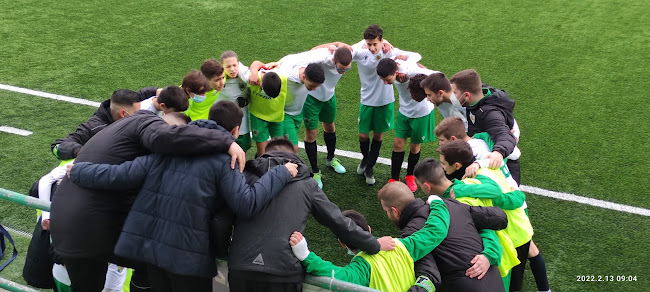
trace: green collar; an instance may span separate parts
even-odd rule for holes
[[[492,93],[489,89],[490,88],[482,88],[483,94],[484,94],[483,98],[482,98],[473,104],[469,105],[472,106],[474,106],[479,103],[482,99],[493,94]]]
[[[459,184],[463,184],[462,182],[456,179],[452,179],[452,183],[445,191],[442,195],[441,197],[444,198],[450,198],[450,193],[453,186]]]

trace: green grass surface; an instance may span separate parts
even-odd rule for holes
[[[650,124],[644,115],[648,108],[646,100],[650,65],[646,57],[650,34],[650,1],[498,1],[484,2],[466,1],[446,2],[440,1],[384,2],[362,1],[311,2],[195,1],[0,1],[0,83],[98,101],[108,98],[115,89],[177,84],[189,70],[197,68],[204,59],[217,58],[223,50],[234,49],[246,65],[256,59],[266,62],[331,41],[358,42],[367,24],[378,23],[383,27],[386,39],[401,49],[420,52],[423,64],[451,76],[460,69],[475,68],[487,83],[507,90],[517,102],[515,114],[522,130],[520,145],[523,184],[650,209],[648,170],[650,166]],[[547,261],[553,291],[647,291],[649,273],[640,266],[648,261],[650,218],[531,195],[527,195],[537,241]],[[24,137],[0,132],[0,187],[26,194],[31,184],[58,164],[49,151],[50,143],[72,131],[94,112],[92,108],[0,90],[0,124],[33,131],[33,135]],[[377,186],[368,188],[354,172],[358,161],[342,158],[349,174],[339,175],[322,165],[326,194],[343,209],[355,208],[366,214],[376,234],[396,234],[397,229],[388,222],[375,198],[376,192],[389,177],[389,168],[383,164],[376,167]],[[358,152],[356,121],[359,84],[355,69],[345,74],[337,87],[339,114],[337,121],[338,148]],[[310,223],[308,238],[313,249],[340,264],[349,260],[328,231]],[[33,230],[34,211],[0,201],[0,223],[26,231]],[[637,283],[585,283],[575,281],[578,275],[628,275],[638,275]],[[386,134],[381,157],[390,157],[393,133]],[[436,141],[423,146],[422,157],[435,157]],[[17,280],[20,274],[11,271],[22,264],[18,261],[0,275]],[[534,291],[532,279],[528,273],[524,290]],[[27,244],[18,243],[24,256]]]

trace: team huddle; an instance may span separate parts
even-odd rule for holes
[[[246,67],[232,50],[222,53],[219,60],[207,60],[184,77],[180,86],[147,87],[137,91],[117,89],[78,130],[52,144],[52,153],[64,162],[40,180],[31,194],[52,202],[51,212],[42,212],[35,231],[51,234],[52,253],[36,259],[50,274],[35,273],[36,263],[26,264],[24,276],[28,284],[57,291],[140,291],[212,291],[212,279],[217,273],[217,259],[227,259],[230,291],[301,291],[305,273],[329,277],[384,291],[521,291],[527,260],[539,291],[550,291],[543,256],[532,240],[533,232],[524,193],[519,190],[519,128],[513,114],[514,102],[505,91],[482,83],[477,71],[468,68],[449,77],[420,64],[421,54],[401,50],[384,40],[381,27],[370,24],[357,44],[330,43],[268,63],[255,61]],[[327,154],[325,164],[339,174],[347,173],[344,165],[335,157],[337,104],[335,86],[356,61],[361,82],[358,127],[359,148],[363,158],[355,170],[368,186],[376,183],[374,172],[385,133],[394,129],[391,176],[377,194],[377,202],[400,231],[400,238],[374,237],[364,215],[354,210],[341,211],[324,193],[317,152],[317,129],[321,122]],[[310,252],[303,233],[310,215],[333,232],[353,259],[341,268]],[[439,160],[420,157],[421,144],[438,140]],[[299,130],[305,124],[304,148],[310,167],[298,156]],[[427,202],[413,196],[418,187],[429,196]],[[255,159],[246,161],[246,153],[255,142]],[[436,126],[434,116],[435,107],[445,119]],[[394,88],[398,91],[399,107],[396,118]],[[407,169],[402,181],[401,168],[406,157]],[[31,244],[28,257],[38,257]],[[125,266],[134,270],[128,281]],[[409,155],[404,153],[409,139]]]

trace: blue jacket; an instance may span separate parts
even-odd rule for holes
[[[259,212],[266,204],[291,178],[289,171],[284,167],[275,167],[250,187],[237,167],[233,171],[230,167],[230,156],[222,154],[194,157],[178,157],[153,154],[140,157],[132,161],[117,165],[78,163],[72,168],[71,178],[74,183],[84,187],[119,189],[128,189],[143,185],[129,213],[115,248],[116,255],[154,265],[175,274],[204,277],[213,277],[216,273],[215,257],[210,244],[210,223],[216,211],[222,208],[225,202],[237,216],[250,217]],[[212,121],[202,120],[198,122],[199,126],[212,128],[219,127]]]

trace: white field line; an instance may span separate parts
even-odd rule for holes
[[[602,208],[624,212],[650,217],[650,210],[638,207],[631,206],[580,196],[573,194],[552,191],[525,185],[521,185],[521,190],[525,192],[566,201],[570,201]],[[22,88],[8,85],[0,84],[0,89],[41,97],[64,101],[74,103],[98,107],[100,103],[77,98],[70,97]],[[337,149],[334,154],[341,156],[361,160],[362,156],[360,153]],[[390,165],[391,161],[387,158],[379,157],[376,163]],[[317,146],[319,152],[327,153],[325,146]],[[299,141],[299,147],[304,149],[304,143]],[[408,163],[404,162],[401,168],[406,168]]]
[[[552,191],[525,185],[521,185],[520,187],[522,191],[529,193],[566,201],[571,201],[592,206],[619,211],[646,216],[650,217],[650,210],[642,208],[605,201],[576,195],[572,194]],[[359,153],[344,150],[336,149],[335,153],[336,155],[361,160],[363,156]],[[390,159],[380,157],[376,162],[390,166],[391,162]],[[326,146],[317,146],[319,152],[327,152]],[[304,149],[304,143],[299,141],[299,147]],[[408,164],[404,161],[402,168],[406,169]]]
[[[83,99],[54,94],[38,91],[22,88],[4,84],[0,84],[0,89],[15,92],[36,96],[46,98],[63,101],[91,106],[95,107],[99,107],[100,103]]]
[[[33,134],[33,132],[25,130],[12,127],[8,126],[0,126],[0,131],[4,132],[18,135],[23,136],[28,136],[32,134]]]

